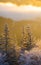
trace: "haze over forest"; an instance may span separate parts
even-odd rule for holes
[[[0,65],[41,65],[41,0],[0,0]]]
[[[16,4],[8,3],[0,3],[0,16],[1,16],[13,19],[14,20],[30,20],[28,19],[33,20],[37,18],[41,18],[41,7],[34,6],[30,5],[23,5],[17,6]]]

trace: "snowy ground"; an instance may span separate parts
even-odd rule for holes
[[[9,65],[7,61],[6,63],[6,54],[4,54],[0,53],[0,65]]]
[[[38,47],[36,48],[35,48],[28,52],[29,51],[25,51],[25,52],[20,54],[19,61],[17,61],[21,64],[19,65],[41,65],[41,51]]]
[[[19,60],[18,59],[19,65],[41,65],[41,50],[39,48],[35,48],[30,51],[29,52],[25,50],[25,52],[24,53],[20,53]],[[9,65],[8,62],[5,62],[6,58],[6,54],[2,55],[0,52],[0,65]]]
[[[37,44],[38,46],[34,48],[30,51],[29,52],[26,50],[23,52],[25,53],[21,52],[20,51],[20,55],[18,60],[19,64],[20,65],[41,65],[41,40],[37,42]],[[0,54],[0,65],[9,65],[8,62],[5,62],[6,58],[6,54],[1,55],[3,54],[1,52]]]

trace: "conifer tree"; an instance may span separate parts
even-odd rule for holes
[[[9,25],[5,24],[4,34],[4,38],[5,48],[6,55],[8,53],[8,49],[9,39],[9,33],[8,26]]]
[[[0,50],[2,50],[2,36],[0,34]]]
[[[29,52],[34,46],[35,48],[35,41],[32,35],[32,33],[29,25],[26,29],[27,33],[27,39],[26,48]]]
[[[2,43],[2,36],[0,34],[0,46]]]
[[[25,52],[24,51],[26,47],[26,41],[25,32],[25,28],[23,26],[22,30],[22,34],[21,45],[21,52]]]
[[[23,26],[23,30],[21,31],[23,31],[22,33],[23,37],[22,35],[21,47],[22,50],[26,50],[30,51],[35,45],[35,41],[32,35],[32,33],[30,27],[31,26],[26,27],[26,34]]]

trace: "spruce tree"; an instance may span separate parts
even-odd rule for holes
[[[0,34],[0,51],[2,51],[2,36]]]
[[[4,38],[5,48],[6,55],[8,53],[8,49],[9,39],[9,35],[8,24],[5,24],[4,34]]]
[[[34,46],[35,48],[35,41],[32,35],[31,29],[29,25],[26,29],[27,33],[27,39],[26,48],[29,52]]]
[[[22,34],[21,45],[21,53],[24,53],[26,46],[26,41],[25,32],[25,28],[23,26],[22,30]]]
[[[30,26],[26,26],[28,27],[25,27],[25,30],[23,26],[23,28],[22,32],[23,30],[22,35],[23,35],[22,38],[21,44],[21,48],[23,51],[26,50],[30,51],[31,49],[35,47],[35,41],[33,36],[31,30]],[[26,33],[25,34],[25,32],[26,32]]]

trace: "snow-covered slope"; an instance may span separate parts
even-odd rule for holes
[[[0,53],[0,65],[9,65],[8,61],[7,63],[6,60],[6,54],[4,54]]]
[[[25,50],[25,52],[20,54],[19,61],[17,61],[21,64],[19,65],[41,65],[41,50],[39,48],[35,48],[30,51],[29,52]]]

